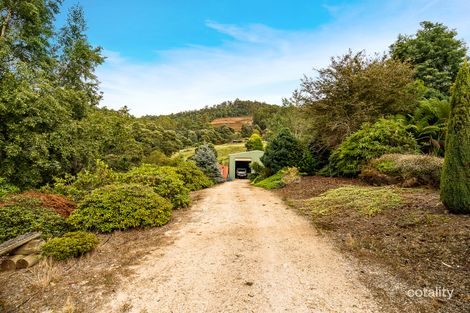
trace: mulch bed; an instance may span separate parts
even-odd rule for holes
[[[77,206],[75,202],[61,195],[53,194],[42,193],[33,191],[25,192],[20,194],[16,194],[7,196],[1,201],[3,201],[0,205],[1,206],[9,205],[17,203],[23,199],[37,199],[41,202],[39,204],[43,207],[53,211],[65,218],[68,218],[71,213],[75,210]]]
[[[365,268],[362,279],[384,306],[384,310],[392,312],[470,312],[470,216],[449,214],[439,200],[438,191],[430,189],[411,189],[403,195],[404,201],[401,207],[384,211],[372,217],[366,217],[353,210],[336,210],[327,215],[313,217],[303,209],[302,200],[316,196],[330,189],[348,185],[363,185],[361,181],[341,178],[303,177],[300,182],[276,191],[290,205],[298,209],[311,220],[318,230],[330,237],[339,248]],[[433,290],[437,288],[444,288],[454,291],[451,299],[440,297],[415,298],[407,296],[406,291],[411,289],[415,290],[422,289]]]

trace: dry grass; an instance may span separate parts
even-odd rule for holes
[[[303,177],[301,183],[281,189],[277,191],[290,205],[309,217],[318,230],[332,239],[339,248],[348,255],[354,256],[353,260],[362,268],[360,278],[384,307],[383,311],[419,313],[424,312],[470,313],[470,266],[468,261],[470,256],[470,216],[449,214],[440,201],[438,191],[427,189],[352,187],[337,188],[348,184],[348,180],[342,179],[311,177]],[[432,288],[437,286],[454,290],[453,299],[411,298],[406,295],[406,291],[411,289]],[[395,193],[384,197],[382,191]],[[359,183],[349,179],[349,185]],[[317,212],[323,214],[312,214],[312,210]],[[306,201],[312,206],[305,206]],[[303,200],[312,198],[317,200]],[[368,212],[375,213],[369,216]]]

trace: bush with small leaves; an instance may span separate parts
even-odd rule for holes
[[[50,192],[50,191],[70,197],[77,201],[78,201],[95,189],[106,185],[114,183],[119,180],[120,174],[112,170],[102,160],[97,160],[93,169],[91,170],[85,170],[78,173],[77,176],[68,175],[64,178],[56,178],[52,187],[47,187],[43,188],[45,192]]]
[[[40,206],[40,201],[37,199],[30,199],[30,201],[15,204],[0,206],[0,242],[2,242],[33,231],[41,231],[44,237],[57,236],[62,234],[68,230],[69,228],[64,218],[46,208]]]
[[[213,182],[198,168],[194,162],[190,161],[180,162],[175,168],[176,173],[180,176],[180,178],[184,183],[185,187],[192,191],[198,190],[202,189],[207,188],[213,185]]]
[[[359,173],[361,166],[365,164],[368,160],[379,157],[385,154],[394,153],[413,153],[418,151],[418,144],[411,134],[407,132],[404,125],[399,121],[388,119],[382,119],[373,124],[365,123],[360,130],[348,136],[330,156],[328,169],[322,171],[325,174],[344,176],[355,176]]]
[[[51,257],[57,260],[65,260],[67,259],[81,256],[91,251],[96,248],[99,242],[98,238],[95,234],[81,231],[67,233],[60,237],[54,238],[45,243],[42,247],[42,255],[47,257]]]
[[[87,230],[103,232],[110,232],[116,230],[123,230],[131,228],[140,228],[160,226],[165,224],[170,220],[172,212],[172,206],[170,202],[159,195],[150,187],[137,184],[116,184],[98,188],[84,198],[79,204],[77,208],[67,220],[70,225],[76,229],[81,230]]]
[[[136,183],[152,187],[155,192],[161,196],[171,201],[173,208],[177,208],[186,207],[190,204],[189,191],[181,177],[177,172],[176,168],[167,166],[159,166],[145,164],[134,168],[127,173],[123,174],[122,181],[126,183]]]
[[[9,183],[3,178],[0,177],[0,198],[6,195],[19,192],[21,190],[15,186]]]

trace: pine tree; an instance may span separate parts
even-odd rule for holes
[[[266,168],[270,169],[272,173],[275,173],[284,167],[297,166],[302,158],[303,154],[303,150],[302,146],[298,140],[293,136],[289,129],[283,128],[279,133],[268,145],[264,154],[261,159]]]
[[[470,213],[470,70],[466,60],[458,73],[452,92],[451,105],[451,111],[446,142],[446,147],[445,158],[441,180],[441,199],[445,206],[453,213]]]
[[[209,145],[205,144],[200,146],[196,149],[195,155],[191,158],[201,170],[210,178],[216,183],[220,183],[223,182],[223,178],[221,174],[220,168],[215,154]]]

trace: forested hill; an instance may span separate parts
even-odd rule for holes
[[[199,130],[209,128],[211,129],[210,122],[217,118],[230,117],[253,116],[253,124],[257,126],[261,129],[266,129],[267,119],[279,110],[279,106],[256,101],[244,100],[237,99],[233,101],[227,101],[211,106],[206,106],[202,109],[186,111],[169,115],[149,116],[142,117],[143,120],[151,120],[158,123],[162,127],[166,129],[179,130],[177,129]]]

